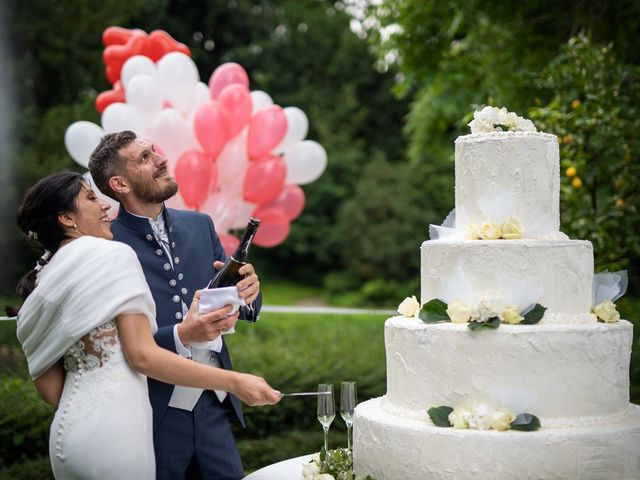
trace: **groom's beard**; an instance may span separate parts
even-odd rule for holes
[[[154,180],[142,182],[132,182],[131,185],[132,190],[136,197],[143,202],[148,204],[153,203],[161,203],[167,200],[176,194],[178,190],[177,182],[171,177],[166,177],[168,181],[167,185],[161,186]]]

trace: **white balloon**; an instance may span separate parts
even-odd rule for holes
[[[273,104],[272,98],[264,91],[257,90],[255,91],[251,91],[250,94],[252,102],[252,115],[268,106]]]
[[[142,130],[142,120],[139,113],[135,108],[124,103],[117,102],[109,105],[102,113],[101,122],[103,128],[106,133],[117,132],[125,130],[130,130],[139,135]]]
[[[157,70],[155,63],[148,57],[141,55],[136,55],[129,58],[123,65],[121,73],[121,83],[126,93],[129,83],[135,76],[143,74],[152,76],[156,76]]]
[[[66,130],[64,140],[67,151],[74,160],[83,167],[87,168],[90,155],[99,143],[101,138],[105,133],[101,127],[91,122],[85,121],[77,121],[70,125]]]
[[[111,207],[108,213],[110,218],[113,219],[117,214],[119,206],[119,203],[117,202],[100,191],[92,177],[90,172],[88,171],[82,176],[85,180],[100,199],[108,203]]]
[[[146,74],[140,74],[131,79],[125,92],[125,96],[127,104],[137,108],[144,116],[148,118],[152,117],[162,108],[163,100],[162,92],[154,77]]]
[[[277,153],[281,153],[294,144],[303,140],[307,136],[309,124],[306,114],[300,109],[296,107],[287,107],[283,109],[287,120],[287,130],[281,142],[272,150]]]
[[[249,163],[248,151],[247,147],[248,127],[245,127],[237,136],[227,142],[219,154],[216,160],[216,164],[218,172],[217,182],[223,192],[232,192],[242,197],[245,176]]]
[[[171,108],[165,108],[154,117],[148,130],[148,136],[150,140],[159,145],[166,154],[166,155],[172,166],[185,151],[191,149],[199,147],[192,125],[179,110]]]
[[[164,94],[164,98],[170,102],[172,107],[186,113],[191,106],[194,93],[194,89],[199,80],[199,74],[196,66],[190,57],[183,53],[179,52],[172,52],[167,54],[158,61],[157,65],[158,73],[157,77]]]
[[[188,111],[188,117],[192,118],[200,107],[205,103],[211,100],[211,96],[209,86],[204,83],[199,81],[194,88],[193,96],[191,105]]]
[[[287,172],[286,183],[295,183],[301,185],[310,183],[317,179],[322,174],[326,167],[327,163],[327,155],[325,149],[317,142],[310,140],[305,140],[289,147],[284,153],[284,157],[287,167]]]

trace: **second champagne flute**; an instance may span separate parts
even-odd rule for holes
[[[357,403],[357,392],[355,382],[351,381],[346,381],[341,383],[341,396],[340,413],[347,427],[348,443],[348,448],[352,448],[352,431],[354,410]]]
[[[324,449],[326,453],[328,450],[328,432],[331,424],[335,417],[335,411],[333,391],[333,384],[318,384],[318,390],[317,417],[323,428],[324,432]]]

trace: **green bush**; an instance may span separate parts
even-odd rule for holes
[[[13,464],[5,469],[0,469],[0,480],[53,480],[53,476],[50,464],[49,457],[45,455],[18,463]]]
[[[263,313],[259,325],[254,326],[243,324],[237,326],[237,334],[228,336],[226,340],[234,360],[234,368],[263,376],[275,388],[283,392],[316,390],[319,383],[333,383],[337,399],[341,381],[352,380],[357,382],[359,401],[385,394],[386,388],[386,372],[383,335],[384,316],[357,315],[302,315]],[[312,397],[286,398],[274,407],[245,408],[246,430],[241,434],[253,438],[263,438],[296,428],[301,429],[314,429],[319,425],[315,416],[316,399]]]
[[[44,403],[38,394],[33,383],[23,370],[22,377],[6,376],[0,378],[0,465],[6,465],[16,463],[48,453],[48,434],[53,412],[53,408]]]

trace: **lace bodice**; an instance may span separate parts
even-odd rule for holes
[[[117,324],[115,320],[111,320],[99,326],[91,331],[75,343],[64,356],[64,367],[67,372],[81,372],[95,369],[104,366],[116,352],[120,350]]]

